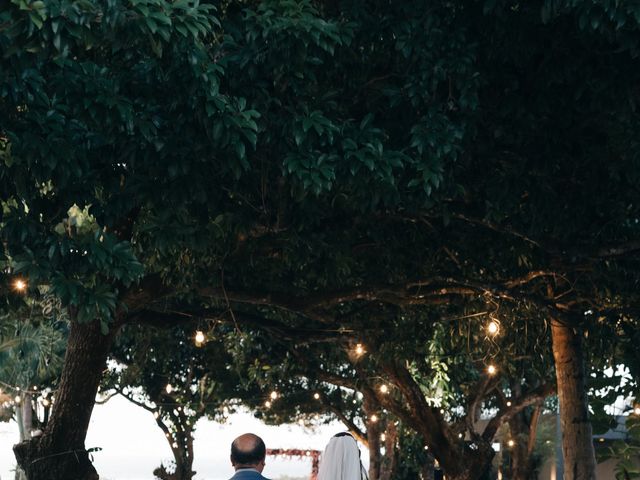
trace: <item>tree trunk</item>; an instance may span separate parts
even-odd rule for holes
[[[380,475],[381,452],[380,451],[380,427],[378,421],[371,421],[372,415],[376,414],[377,410],[377,404],[371,399],[365,396],[363,404],[363,408],[366,416],[366,430],[369,454],[369,480],[378,480]]]
[[[533,459],[538,422],[540,415],[541,407],[537,406],[533,410],[529,418],[526,411],[519,412],[508,421],[511,438],[516,440],[511,452],[511,470],[510,478],[513,480],[530,480],[535,477],[534,472],[535,467]]]
[[[435,464],[434,459],[432,455],[428,454],[427,457],[427,462],[421,466],[420,480],[434,480],[435,472]]]
[[[173,472],[168,471],[166,467],[161,463],[160,467],[154,469],[153,474],[161,480],[190,480],[194,477],[196,473],[193,469],[193,429],[185,415],[178,415],[173,418],[174,422],[180,422],[176,432],[171,432],[161,417],[156,418],[156,422],[163,431],[173,453],[175,467]]]
[[[448,480],[477,480],[483,477],[490,470],[492,461],[495,454],[490,442],[480,439],[475,440],[473,446],[469,445],[450,429],[438,409],[427,404],[424,394],[407,369],[396,361],[383,364],[385,371],[403,396],[406,403],[406,408],[401,408],[397,402],[389,402],[383,393],[377,396],[378,401],[421,435],[428,446],[432,455],[437,459]]]
[[[72,320],[60,383],[51,417],[42,436],[25,441],[14,446],[14,451],[18,464],[25,472],[29,480],[95,480],[99,478],[92,464],[84,444],[95,399],[114,332],[104,335],[100,332],[100,324],[96,321],[83,325]]]
[[[392,420],[387,423],[385,443],[385,454],[381,464],[380,473],[380,480],[391,480],[395,477],[398,464],[398,457],[400,453],[398,450],[398,433],[396,425]]]
[[[592,436],[592,429],[588,416],[588,405],[585,384],[585,368],[583,355],[581,331],[561,323],[557,319],[552,319],[551,324],[552,341],[556,372],[562,432],[562,445],[564,464],[564,480],[595,480],[595,455]]]

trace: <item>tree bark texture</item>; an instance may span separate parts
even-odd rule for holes
[[[385,443],[385,454],[382,460],[380,472],[380,480],[391,480],[395,477],[398,464],[398,458],[400,454],[398,447],[398,431],[396,425],[392,420],[387,423]]]
[[[170,430],[160,417],[155,420],[163,431],[172,451],[174,458],[174,472],[169,472],[166,467],[162,464],[152,472],[159,480],[190,480],[194,477],[196,473],[193,469],[193,428],[186,420],[184,414],[176,416],[176,421],[183,420],[178,424],[179,428],[175,432],[171,432]]]
[[[592,428],[588,416],[588,404],[585,385],[585,370],[581,331],[560,322],[552,318],[551,325],[552,341],[555,364],[560,411],[560,417],[562,432],[562,447],[564,463],[564,480],[595,480],[595,469],[596,465],[592,434]]]
[[[377,403],[367,396],[364,397],[363,408],[367,419],[366,422],[366,431],[369,454],[369,480],[379,480],[380,474],[381,453],[380,450],[380,437],[381,431],[379,423],[371,420],[372,416],[377,413]]]
[[[73,320],[71,325],[60,383],[52,413],[43,435],[20,443],[14,446],[14,451],[18,464],[25,472],[29,480],[98,480],[98,475],[92,464],[84,443],[97,392],[113,337],[113,331],[106,335],[101,334],[99,322],[95,321],[88,324],[79,324]]]
[[[538,421],[540,416],[541,406],[535,407],[530,415],[525,411],[520,412],[512,417],[508,423],[511,437],[516,442],[511,452],[511,473],[510,478],[513,480],[530,480],[535,479],[535,465],[533,459]]]

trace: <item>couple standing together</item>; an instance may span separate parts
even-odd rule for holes
[[[360,460],[360,452],[355,439],[348,432],[341,432],[332,437],[321,457],[318,480],[368,480],[368,476]],[[236,438],[231,444],[231,462],[236,472],[230,480],[269,480],[261,474],[265,466],[266,448],[262,439],[255,434],[247,433]]]

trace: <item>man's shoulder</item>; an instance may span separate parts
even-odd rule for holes
[[[260,473],[253,470],[239,470],[228,480],[269,480]]]

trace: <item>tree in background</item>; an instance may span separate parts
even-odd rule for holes
[[[0,390],[4,393],[0,408],[3,412],[2,417],[8,420],[15,419],[19,430],[19,441],[27,440],[42,433],[48,422],[51,408],[54,399],[57,381],[62,365],[66,333],[65,315],[55,298],[45,293],[24,297],[22,292],[18,291],[7,297],[0,316]],[[17,468],[16,480],[25,479],[24,472]]]
[[[136,405],[152,413],[157,424],[165,436],[173,454],[173,465],[167,468],[163,465],[153,471],[154,475],[162,480],[191,480],[196,473],[193,469],[193,435],[198,421],[203,417],[222,422],[233,408],[237,394],[239,379],[231,367],[231,359],[224,344],[223,339],[204,327],[209,322],[185,323],[178,318],[175,326],[159,329],[153,326],[127,326],[118,339],[111,357],[118,363],[109,372],[103,382],[103,393],[108,394],[112,391],[123,396]]]

